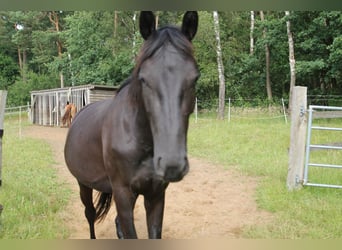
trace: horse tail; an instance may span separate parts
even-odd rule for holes
[[[100,222],[105,218],[109,211],[112,204],[112,193],[98,193],[97,197],[96,198],[96,205],[95,203],[96,214],[95,221],[99,221]]]
[[[66,109],[64,114],[62,118],[62,124],[64,125],[67,121],[70,115],[70,109]]]

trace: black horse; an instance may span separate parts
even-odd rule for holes
[[[118,238],[137,238],[133,217],[133,211],[138,195],[143,195],[146,214],[149,238],[161,238],[164,207],[165,191],[169,183],[180,181],[189,172],[189,165],[187,157],[187,135],[189,116],[193,111],[195,100],[195,83],[199,76],[199,72],[194,56],[191,41],[197,32],[198,18],[197,12],[185,12],[181,28],[169,26],[155,30],[155,17],[152,12],[140,12],[140,32],[145,41],[137,58],[135,67],[132,74],[119,90],[115,98],[90,104],[78,112],[68,132],[64,151],[66,164],[79,183],[81,199],[85,207],[85,215],[89,223],[91,238],[95,238],[94,222],[104,218],[110,208],[113,196],[116,205],[117,215],[115,220]],[[100,192],[95,207],[93,203],[93,188]]]

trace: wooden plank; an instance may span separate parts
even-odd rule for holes
[[[4,118],[6,102],[7,95],[7,91],[3,90],[0,90],[0,187],[2,184],[2,140],[4,132]]]
[[[48,96],[46,95],[42,95],[42,116],[43,114],[42,120],[43,122],[41,123],[45,126],[48,125],[49,118],[48,115],[49,117],[48,106]]]
[[[287,185],[288,190],[301,189],[304,173],[305,144],[306,140],[307,120],[307,115],[306,111],[307,105],[307,87],[296,86],[293,90],[291,121],[289,160],[288,168]]]
[[[91,103],[102,100],[114,97],[116,93],[116,91],[109,90],[93,89],[91,90],[89,95],[90,99],[90,103]]]

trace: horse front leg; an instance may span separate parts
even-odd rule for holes
[[[155,196],[151,195],[152,196],[145,196],[144,198],[144,202],[146,213],[147,224],[148,230],[148,234],[150,239],[161,239],[162,235],[162,227],[164,211],[165,197],[165,190]]]
[[[133,193],[127,188],[116,191],[114,196],[117,212],[117,216],[115,220],[118,238],[123,239],[136,239],[137,235],[134,223],[134,219],[133,212],[137,197],[137,195]]]
[[[118,239],[124,239],[123,233],[121,227],[118,216],[116,216],[114,223],[115,223],[117,235]]]

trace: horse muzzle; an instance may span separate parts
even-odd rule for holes
[[[155,164],[156,174],[164,179],[164,181],[169,182],[177,182],[182,180],[185,175],[189,172],[189,165],[187,157],[157,157]]]

